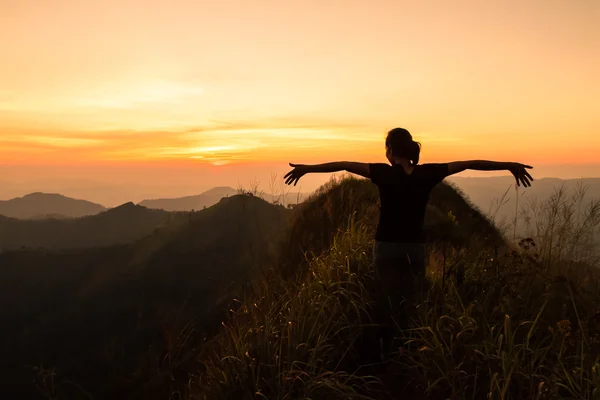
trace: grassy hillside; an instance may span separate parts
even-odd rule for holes
[[[35,315],[13,340],[1,339],[22,364],[28,355],[46,354],[43,366],[50,367],[68,356],[52,382],[46,369],[36,377],[43,390],[56,398],[225,399],[510,399],[597,398],[600,388],[600,277],[581,239],[599,230],[600,218],[586,218],[566,230],[553,215],[560,215],[560,205],[546,204],[537,225],[548,228],[540,239],[511,242],[453,187],[442,183],[433,191],[425,219],[428,244],[428,287],[413,304],[393,313],[392,346],[381,346],[382,324],[387,318],[378,300],[372,265],[372,237],[378,215],[376,187],[364,180],[346,179],[329,183],[293,211],[267,204],[256,197],[234,197],[202,212],[185,227],[163,229],[133,246],[113,247],[103,256],[100,249],[54,255],[31,252],[0,254],[0,265],[11,264],[1,279],[0,304],[10,304],[2,318],[17,326],[23,315]],[[55,348],[43,340],[59,343],[65,332],[75,332],[79,342]],[[18,293],[46,293],[43,298],[25,296],[20,304],[8,303]],[[79,297],[88,314],[84,317],[71,309]],[[77,265],[60,277],[51,276],[60,266]],[[62,299],[52,279],[68,289]],[[212,259],[209,269],[196,266],[199,261]],[[249,264],[262,266],[245,276]],[[22,274],[39,276],[39,281],[25,279]],[[87,270],[99,274],[90,279]]]
[[[390,350],[379,348],[378,311],[371,259],[373,217],[370,206],[355,203],[354,197],[372,198],[372,188],[363,182],[350,180],[332,185],[313,199],[297,219],[304,226],[315,223],[329,228],[334,240],[326,247],[320,235],[313,237],[315,253],[299,273],[287,273],[285,277],[269,275],[224,323],[222,331],[205,347],[201,355],[202,364],[193,383],[186,386],[181,397],[192,399],[310,398],[317,399],[433,399],[446,398],[455,399],[596,398],[599,390],[600,330],[598,309],[600,305],[600,277],[595,269],[572,258],[548,257],[536,250],[545,244],[529,240],[514,244],[508,242],[450,186],[440,185],[433,194],[427,220],[430,241],[428,271],[430,287],[406,314],[396,314],[393,332],[396,339]],[[331,225],[336,217],[342,224],[337,228]]]
[[[30,384],[37,374],[34,367],[47,366],[56,369],[58,376],[56,381],[64,398],[86,398],[86,392],[100,398],[117,398],[123,396],[144,397],[149,393],[170,388],[171,374],[181,373],[181,364],[189,361],[184,355],[170,361],[174,345],[182,329],[195,332],[193,345],[197,345],[209,327],[219,325],[211,322],[227,309],[222,297],[229,298],[256,275],[257,268],[273,263],[288,216],[287,210],[247,196],[233,196],[208,209],[191,214],[191,218],[185,225],[167,227],[131,245],[68,251],[29,251],[7,252],[0,256],[0,319],[12,329],[0,333],[4,366],[11,366],[1,374],[10,381],[13,389],[23,390],[30,395],[37,390]]]
[[[118,207],[90,216],[80,218],[64,219],[21,220],[0,216],[0,250],[10,250],[27,248],[32,249],[69,249],[94,247],[128,243],[142,238],[150,234],[156,229],[171,224],[181,224],[189,219],[188,213],[171,213],[160,210],[151,210],[131,203],[127,203]]]
[[[306,254],[319,255],[328,250],[336,234],[347,228],[348,218],[354,215],[356,220],[365,225],[371,234],[374,234],[379,215],[377,187],[362,179],[346,178],[343,183],[333,180],[322,187],[305,202],[295,209],[286,254],[288,259],[283,261],[286,269],[295,270]],[[425,233],[431,248],[446,242],[457,242],[463,244],[475,245],[480,242],[499,246],[505,242],[500,233],[486,217],[468,202],[456,187],[444,183],[434,188],[430,198],[425,220]],[[456,224],[448,216],[450,212],[460,221],[461,229],[454,229]]]
[[[0,201],[0,215],[7,217],[19,219],[28,219],[41,218],[45,216],[59,216],[65,218],[74,218],[97,214],[107,209],[101,205],[83,200],[78,200],[66,197],[58,194],[36,193],[32,193],[25,196],[4,201]]]

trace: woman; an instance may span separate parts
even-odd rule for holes
[[[446,177],[468,169],[485,171],[508,170],[514,175],[517,185],[530,186],[533,179],[527,170],[532,166],[511,162],[477,161],[460,161],[447,163],[419,164],[420,143],[413,141],[411,134],[404,128],[395,128],[388,132],[385,144],[387,158],[390,164],[349,162],[337,162],[315,165],[290,164],[294,169],[284,176],[287,185],[296,184],[301,177],[308,173],[319,173],[345,171],[368,178],[378,186],[380,195],[380,217],[374,243],[374,267],[378,282],[392,309],[396,308],[402,300],[410,299],[415,290],[423,280],[425,273],[425,249],[423,227],[426,207],[431,190]]]

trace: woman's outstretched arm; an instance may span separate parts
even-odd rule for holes
[[[488,171],[507,170],[511,172],[515,178],[516,182],[519,187],[522,183],[526,187],[531,186],[532,177],[526,169],[534,168],[531,166],[514,162],[501,162],[481,160],[472,160],[470,161],[460,161],[448,163],[448,171],[450,175],[458,173],[468,169],[475,170]]]
[[[293,184],[295,185],[301,177],[308,173],[329,173],[343,171],[347,171],[364,177],[369,179],[370,173],[370,169],[369,164],[356,162],[341,161],[315,165],[289,164],[293,169],[284,176],[285,183],[289,185]]]

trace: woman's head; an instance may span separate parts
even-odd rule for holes
[[[406,129],[400,128],[394,128],[388,132],[386,140],[386,155],[389,161],[393,164],[393,158],[404,158],[409,160],[414,165],[418,164],[421,146],[420,143],[413,141],[411,134]]]

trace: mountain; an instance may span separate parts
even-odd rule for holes
[[[215,204],[225,197],[229,197],[238,193],[235,189],[228,187],[216,187],[198,195],[173,198],[151,199],[140,202],[139,205],[149,208],[156,209],[162,209],[168,211],[183,211],[200,210],[206,207],[209,207]]]
[[[41,250],[10,251],[0,254],[0,318],[11,330],[0,331],[0,350],[6,370],[0,374],[8,383],[4,390],[19,389],[22,398],[33,398],[32,393],[23,393],[24,387],[36,389],[30,382],[38,375],[30,366],[44,366],[56,370],[55,384],[63,398],[168,398],[176,389],[175,384],[192,379],[190,374],[203,369],[198,363],[198,354],[204,352],[206,338],[211,337],[221,325],[227,330],[228,316],[239,311],[235,305],[262,270],[275,277],[278,270],[269,267],[287,268],[290,277],[303,276],[301,268],[310,252],[317,255],[328,251],[336,234],[353,226],[353,220],[364,221],[373,231],[377,220],[377,188],[366,180],[349,179],[339,184],[325,187],[292,211],[254,196],[237,195],[222,199],[212,207],[192,213],[182,213],[183,218],[177,223],[169,224],[132,243],[101,248],[77,249],[57,251]],[[432,194],[432,202],[427,218],[433,234],[440,234],[450,208],[456,214],[463,230],[471,234],[471,227],[478,227],[484,236],[495,236],[497,231],[449,186],[441,184]],[[144,216],[150,211],[169,214],[129,203],[105,213],[123,218],[136,214]],[[292,282],[273,286],[263,283],[267,291],[305,289]],[[257,332],[244,328],[250,342]],[[468,238],[469,245],[476,247],[474,238]],[[353,266],[342,261],[345,270]],[[258,298],[254,307],[263,307]]]
[[[1,375],[16,388],[23,389],[36,374],[25,366],[53,366],[67,380],[78,385],[63,384],[65,398],[86,398],[86,392],[100,398],[122,398],[125,389],[133,399],[139,387],[133,387],[140,374],[145,374],[144,385],[151,386],[152,380],[162,378],[157,372],[169,367],[165,363],[180,350],[165,347],[165,334],[173,340],[173,347],[183,345],[187,329],[194,329],[199,336],[210,326],[218,326],[229,303],[242,284],[250,282],[258,269],[270,265],[276,259],[291,211],[251,196],[234,196],[222,200],[212,207],[189,215],[185,223],[169,226],[133,243],[108,247],[63,251],[13,251],[0,254],[0,319],[12,329],[0,332],[0,350],[7,370]],[[129,215],[134,212],[147,215],[141,206],[127,205],[112,212]],[[153,392],[155,398],[169,397],[170,392],[163,396]]]
[[[395,386],[404,387],[418,363],[412,364],[392,378],[387,377],[406,360],[399,355],[397,364],[380,362],[386,347],[393,353],[398,354],[398,345],[415,352],[418,361],[428,359],[427,348],[418,350],[411,343],[412,331],[394,331],[395,345],[381,346],[382,330],[378,323],[391,320],[389,310],[379,298],[372,263],[373,234],[378,220],[378,188],[366,179],[347,179],[339,183],[328,184],[309,199],[294,209],[291,232],[287,244],[285,278],[281,280],[280,271],[264,276],[264,284],[245,298],[241,298],[240,313],[235,311],[201,353],[200,367],[193,372],[198,378],[192,386],[190,398],[205,399],[249,398],[253,397],[335,399],[364,398],[374,399],[451,398],[452,394],[441,396],[412,396],[409,392],[395,397],[384,392],[386,381],[393,380]],[[503,246],[503,241],[494,227],[449,185],[441,184],[433,190],[426,216],[430,273],[434,282],[429,293],[445,285],[436,278],[445,273],[459,281],[464,278],[464,264],[454,263],[465,259],[461,249],[473,249],[469,255],[493,254],[494,245]],[[432,314],[430,324],[420,328],[415,322],[415,331],[425,331],[423,342],[437,349],[438,343],[431,344],[449,324],[435,330],[444,323],[444,304],[439,299],[435,307],[429,306],[436,298],[427,295],[427,302],[419,306],[419,316]],[[392,326],[401,327],[415,315],[402,306],[403,314],[398,313]],[[456,336],[465,326],[456,321],[447,335],[449,343],[457,343]],[[431,362],[435,368],[448,354],[445,347]],[[476,308],[478,304],[456,302],[461,310]],[[424,378],[417,384],[429,389],[431,382]],[[445,291],[454,293],[462,289],[458,284]],[[446,270],[446,256],[452,263],[452,268]],[[456,249],[444,245],[452,241]],[[458,222],[452,222],[450,209]],[[356,378],[349,377],[348,371],[352,371]],[[345,390],[355,384],[357,389]],[[457,257],[449,256],[456,250]]]
[[[380,292],[371,252],[377,199],[376,189],[364,182],[351,180],[317,193],[312,200],[297,207],[289,248],[301,249],[298,259],[305,258],[303,275],[296,270],[281,283],[275,273],[264,277],[265,283],[244,299],[200,355],[200,367],[187,375],[199,377],[191,384],[182,378],[182,388],[192,388],[187,397],[197,399],[261,398],[376,399],[457,399],[493,397],[523,399],[540,397],[540,387],[544,385],[546,398],[596,398],[597,387],[591,384],[581,388],[570,384],[574,372],[592,382],[600,355],[599,348],[586,344],[600,338],[598,306],[599,276],[596,256],[585,258],[588,249],[571,246],[570,235],[576,244],[581,236],[552,224],[549,241],[523,241],[517,247],[499,237],[497,229],[450,185],[440,184],[432,191],[426,217],[428,242],[427,282],[419,290],[412,306],[410,299],[402,306],[391,310]],[[496,383],[508,365],[506,355],[513,349],[533,349],[510,359],[510,382]],[[541,361],[548,365],[571,363],[566,368],[539,368]],[[588,229],[598,230],[599,221],[589,221]]]
[[[118,207],[110,209],[95,215],[72,219],[62,219],[24,220],[0,216],[0,250],[10,250],[26,248],[59,249],[98,247],[132,242],[150,234],[156,229],[171,224],[177,224],[189,218],[186,213],[172,213],[160,210],[153,210],[131,203],[127,203]]]
[[[507,346],[500,342],[490,353],[471,357],[474,349],[485,349],[501,332],[540,321],[533,335],[513,335],[519,345],[547,349],[551,360],[561,359],[567,321],[574,321],[571,347],[585,346],[580,336],[575,335],[580,318],[593,339],[597,332],[597,277],[588,269],[569,268],[571,276],[558,271],[551,274],[530,253],[515,251],[492,223],[451,184],[440,184],[432,191],[425,220],[431,284],[425,300],[414,309],[393,315],[411,330],[393,329],[393,336],[403,339],[408,331],[412,338],[400,353],[390,348],[393,368],[380,368],[381,336],[376,326],[377,304],[371,254],[373,234],[378,218],[377,188],[365,179],[347,179],[324,186],[292,211],[254,196],[233,195],[206,209],[182,215],[180,222],[165,225],[133,243],[93,249],[8,251],[0,255],[0,319],[9,329],[0,330],[0,390],[17,398],[118,398],[139,399],[186,398],[211,399],[295,396],[317,398],[450,398],[468,374],[475,399],[487,395],[496,375],[480,373],[482,363],[502,372],[504,359],[493,356]],[[531,383],[531,363],[526,357],[514,364],[518,384],[504,385],[514,398],[529,398],[538,392],[539,381]],[[144,214],[148,209],[128,203],[112,211],[118,215]],[[556,376],[552,370],[541,380],[554,380],[558,392],[573,375]],[[443,343],[457,344],[459,351],[448,367],[440,370],[440,361],[453,351]],[[467,367],[469,372],[441,386],[430,384],[434,375],[438,382],[447,382],[453,372]],[[433,393],[415,396],[407,388],[410,384]],[[577,358],[568,365],[569,371],[584,364]],[[443,345],[431,345],[432,336]]]
[[[265,194],[261,197],[272,203],[279,204],[286,206],[293,204],[298,204],[306,200],[310,195],[310,193],[286,193],[284,194]]]
[[[59,193],[70,198],[83,199],[104,205],[106,207],[114,207],[129,201],[138,203],[142,200],[161,197],[165,193],[170,193],[172,197],[178,197],[205,190],[210,187],[203,187],[199,191],[198,184],[191,180],[187,183],[179,180],[172,182],[144,182],[136,180],[127,182],[121,182],[107,181],[110,175],[105,172],[102,179],[85,178],[79,179],[60,174],[54,174],[61,177],[48,177],[36,179],[19,179],[18,181],[0,180],[0,199],[9,199],[33,192]],[[2,168],[0,164],[0,177],[3,177]],[[13,173],[8,173],[8,176],[13,176]]]
[[[577,197],[579,187],[587,188],[582,204],[587,207],[593,200],[600,200],[600,178],[569,179],[547,178],[536,179],[529,188],[520,187],[517,192],[515,188],[515,179],[511,176],[502,176],[498,177],[454,177],[447,179],[458,187],[469,200],[478,208],[492,218],[499,224],[510,224],[514,219],[516,210],[521,214],[528,211],[529,204],[533,201],[540,203],[546,201],[559,189],[564,189],[564,201],[573,203],[573,197]],[[524,229],[522,222],[518,222],[518,229]]]
[[[485,212],[489,211],[491,205],[500,198],[508,189],[507,197],[511,200],[515,198],[515,179],[511,176],[503,176],[499,177],[453,177],[448,179],[455,183],[473,202]],[[556,190],[562,187],[570,194],[574,194],[578,186],[581,185],[588,188],[586,196],[589,199],[600,199],[600,178],[568,179],[565,180],[556,178],[542,178],[534,180],[531,187],[527,188],[519,188],[520,195],[532,198],[537,198],[541,200],[549,198]]]
[[[0,215],[13,218],[22,219],[32,219],[48,217],[59,217],[74,218],[97,214],[107,209],[101,205],[83,200],[74,199],[57,194],[40,193],[36,192],[17,198],[0,202]]]
[[[210,207],[218,202],[223,198],[236,195],[239,191],[229,187],[216,187],[198,195],[188,196],[176,198],[151,199],[140,202],[139,205],[154,209],[160,209],[168,211],[185,211],[200,210],[206,207]],[[284,194],[262,194],[261,197],[268,202],[281,204],[286,206],[291,203],[295,204],[300,202],[308,196],[304,193],[286,193]]]

